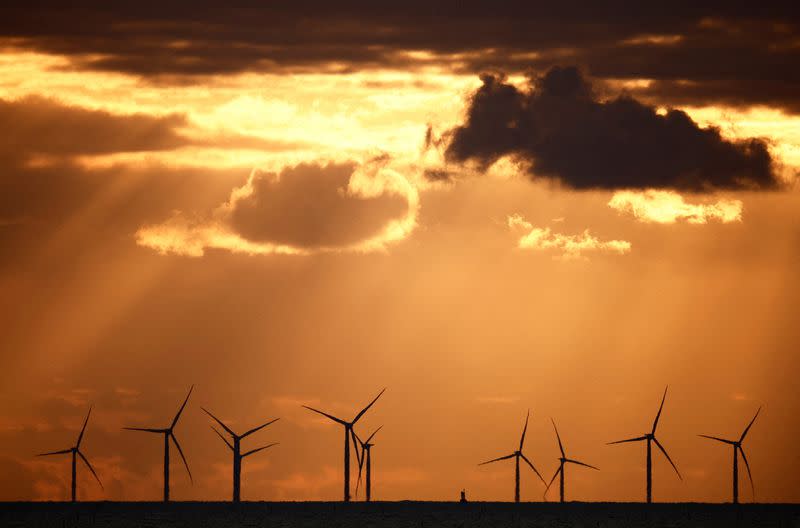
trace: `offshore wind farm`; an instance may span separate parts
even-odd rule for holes
[[[791,3],[461,1],[79,2],[3,2],[0,13],[0,526],[373,526],[432,527],[797,526],[800,500],[800,394],[796,384],[800,365],[800,11]]]

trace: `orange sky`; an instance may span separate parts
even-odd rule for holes
[[[173,455],[173,497],[178,500],[223,500],[230,495],[230,456],[200,408],[201,404],[241,430],[278,416],[282,419],[245,442],[248,447],[279,441],[281,445],[244,460],[244,500],[338,500],[341,495],[341,429],[301,408],[304,403],[349,419],[384,386],[389,389],[356,428],[362,435],[383,424],[373,451],[373,497],[380,500],[455,500],[463,487],[472,500],[512,500],[513,460],[478,468],[477,463],[514,450],[528,409],[532,412],[525,453],[549,479],[557,466],[558,449],[549,419],[555,418],[569,454],[602,470],[568,469],[568,500],[633,501],[644,497],[644,445],[606,446],[607,442],[648,432],[665,385],[670,387],[658,435],[685,477],[681,483],[661,455],[654,455],[654,496],[657,501],[729,501],[730,449],[696,437],[700,433],[737,437],[760,405],[764,407],[745,444],[759,502],[800,501],[800,458],[795,443],[800,430],[796,375],[800,368],[800,280],[800,195],[793,180],[800,165],[800,116],[775,106],[680,105],[700,126],[718,126],[725,140],[764,137],[786,187],[769,191],[725,189],[706,193],[667,189],[572,190],[551,180],[530,179],[522,162],[504,156],[489,168],[445,159],[442,148],[423,149],[428,125],[437,139],[462,122],[480,78],[435,61],[412,70],[393,66],[336,73],[248,71],[205,76],[200,83],[156,81],[120,71],[81,69],[67,56],[9,45],[0,54],[0,120],[7,132],[0,149],[0,318],[0,500],[61,500],[68,497],[69,458],[34,458],[35,453],[70,447],[90,403],[95,406],[83,446],[106,486],[103,492],[79,465],[79,498],[102,500],[159,500],[162,445],[156,438],[122,431],[123,426],[160,427],[171,419],[190,384],[196,387],[176,431],[193,471],[193,486]],[[544,487],[523,467],[522,500],[540,500]],[[454,181],[431,181],[425,171],[457,172]],[[752,500],[744,474],[740,473],[741,498]],[[511,74],[509,83],[524,87],[525,75]]]

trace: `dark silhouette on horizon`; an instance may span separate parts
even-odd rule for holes
[[[702,434],[698,436],[731,445],[733,449],[732,489],[732,503],[737,505],[739,501],[738,482],[738,454],[740,453],[745,464],[751,486],[751,490],[753,497],[753,501],[755,498],[754,485],[749,464],[744,451],[741,445],[760,412],[761,408],[760,406],[756,413],[741,435],[738,441],[725,439],[718,437]]]
[[[531,468],[546,486],[546,483],[541,475],[529,459],[524,455],[522,451],[528,424],[530,413],[529,409],[519,444],[519,449],[508,455],[500,457],[480,463],[479,466],[512,458],[515,458],[515,502],[520,502],[520,458],[522,458]]]
[[[675,471],[681,481],[683,480],[681,474],[663,446],[657,439],[655,435],[657,426],[663,409],[668,387],[666,386],[661,403],[653,424],[651,432],[639,437],[616,441],[607,443],[609,445],[642,441],[646,441],[646,502],[651,504],[652,500],[652,442],[655,442],[656,446],[660,449]]]
[[[565,464],[570,463],[583,466],[594,469],[599,471],[599,468],[577,460],[567,458],[565,452],[563,445],[554,420],[551,418],[557,439],[561,455],[559,459],[560,464],[547,486],[543,495],[546,500],[546,495],[556,477],[560,475],[560,491],[559,495],[561,503],[565,502]]]
[[[233,480],[232,501],[236,503],[240,502],[241,494],[241,469],[242,459],[258,452],[269,448],[279,444],[277,443],[272,443],[246,452],[242,454],[240,448],[240,443],[242,439],[266,427],[279,420],[279,417],[268,422],[249,430],[239,436],[219,419],[206,409],[201,407],[201,409],[219,424],[232,438],[233,444],[230,443],[217,429],[212,426],[212,428],[231,450],[233,455]]]
[[[362,468],[366,460],[366,502],[371,502],[371,449],[375,444],[369,443],[372,439],[383,426],[380,426],[368,437],[366,441],[361,441],[357,434],[355,435],[357,440],[360,444],[362,450],[359,462],[359,469],[356,490],[356,497],[357,497],[362,474]]]
[[[305,405],[301,406],[307,409],[322,415],[340,424],[344,427],[344,502],[350,502],[350,495],[350,441],[352,436],[353,444],[357,458],[360,464],[361,457],[358,450],[358,445],[353,426],[380,397],[385,392],[386,388],[384,388],[368,405],[359,412],[351,422],[346,421],[324,412]]]
[[[80,450],[80,447],[87,425],[92,409],[91,405],[90,407],[74,447],[67,449],[38,454],[39,457],[46,456],[50,456],[71,453],[71,502],[76,502],[76,481],[77,477],[76,458],[79,456],[86,465],[93,475],[102,489],[103,485],[95,471],[88,460]]]
[[[184,409],[193,390],[193,385],[192,385],[183,403],[174,418],[169,427],[161,429],[153,428],[123,427],[124,430],[138,431],[161,434],[164,434],[164,485],[163,502],[169,502],[169,477],[170,479],[169,466],[170,461],[169,454],[169,440],[172,439],[178,451],[185,466],[191,482],[193,483],[193,478],[184,454],[173,431]]]

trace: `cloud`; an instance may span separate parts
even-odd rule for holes
[[[391,168],[388,158],[376,158],[363,163],[305,163],[285,168],[277,173],[254,170],[244,186],[232,190],[229,201],[214,210],[210,217],[192,217],[179,212],[161,224],[141,227],[136,234],[137,242],[160,252],[196,257],[202,256],[208,248],[223,249],[236,253],[304,255],[313,253],[346,251],[361,252],[378,251],[407,237],[415,227],[419,204],[418,191],[405,177]]]
[[[741,222],[743,205],[740,200],[730,199],[721,199],[713,203],[701,204],[688,204],[681,195],[670,191],[647,190],[643,192],[623,191],[616,192],[607,205],[623,214],[630,214],[638,220],[645,223],[655,223],[668,224],[684,221],[691,224],[705,224],[713,220],[723,223]]]
[[[67,56],[72,68],[122,72],[161,82],[195,82],[198,76],[245,72],[351,71],[391,67],[408,69],[438,66],[461,72],[498,70],[522,73],[532,68],[540,72],[565,59],[588,68],[600,77],[612,79],[654,79],[661,97],[690,95],[694,101],[785,105],[797,111],[800,74],[794,66],[799,61],[798,30],[791,4],[754,9],[733,4],[700,6],[693,3],[664,9],[650,4],[624,5],[625,17],[616,9],[592,4],[583,6],[511,2],[490,6],[441,1],[432,10],[427,2],[406,1],[402,4],[350,2],[316,2],[221,9],[209,2],[194,2],[190,15],[178,6],[108,4],[78,8],[50,5],[33,10],[23,7],[5,7],[0,23],[0,39],[17,48]],[[687,93],[685,82],[696,86]]]
[[[168,150],[186,145],[191,142],[179,133],[180,129],[188,125],[185,116],[178,114],[155,116],[144,114],[115,114],[105,111],[66,105],[56,100],[37,96],[30,96],[19,100],[0,100],[0,126],[5,130],[14,130],[0,145],[0,158],[28,161],[34,156],[66,156],[107,154],[111,153]]]
[[[603,241],[591,235],[588,229],[579,235],[566,235],[552,232],[550,228],[543,228],[535,227],[520,215],[516,214],[506,218],[509,229],[527,231],[518,240],[518,249],[553,252],[557,253],[554,258],[560,260],[585,260],[584,252],[597,252],[623,255],[630,251],[631,243],[623,240],[613,240]]]
[[[514,156],[527,162],[527,172],[532,179],[546,178],[575,189],[672,189],[704,192],[717,189],[773,189],[781,185],[765,141],[753,138],[733,141],[724,139],[716,127],[701,128],[683,111],[672,109],[663,114],[625,95],[604,101],[597,98],[589,81],[574,67],[556,67],[539,77],[530,79],[527,86],[521,89],[494,75],[482,75],[483,85],[471,96],[465,122],[450,131],[446,155],[449,160],[459,162],[476,161],[484,170],[504,156]]]

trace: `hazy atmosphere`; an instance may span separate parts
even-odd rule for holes
[[[302,408],[304,404],[349,420],[384,388],[388,389],[354,428],[363,439],[379,426],[372,451],[372,495],[377,500],[457,500],[463,488],[472,501],[513,499],[514,460],[478,467],[478,463],[515,451],[530,408],[525,454],[549,482],[560,457],[551,417],[569,455],[601,469],[568,468],[570,501],[643,501],[645,476],[645,444],[605,444],[649,433],[665,388],[669,388],[657,432],[684,480],[654,452],[653,497],[660,502],[729,502],[731,450],[698,434],[736,439],[763,405],[744,444],[758,502],[800,502],[800,399],[796,374],[800,371],[800,22],[787,11],[688,8],[608,10],[530,6],[477,9],[448,2],[274,4],[267,8],[221,8],[197,1],[190,11],[146,2],[135,7],[0,9],[0,388],[0,500],[68,500],[70,458],[34,455],[73,446],[90,405],[94,406],[81,447],[103,482],[102,490],[85,466],[78,467],[78,495],[85,500],[160,500],[164,442],[121,427],[168,427],[191,385],[195,387],[176,430],[194,481],[172,454],[172,495],[175,500],[229,500],[231,457],[201,405],[238,431],[281,419],[243,441],[243,450],[280,442],[243,462],[243,500],[340,500],[342,495],[342,427]],[[545,487],[531,470],[522,467],[522,501],[541,501]],[[740,500],[754,500],[740,464]]]

